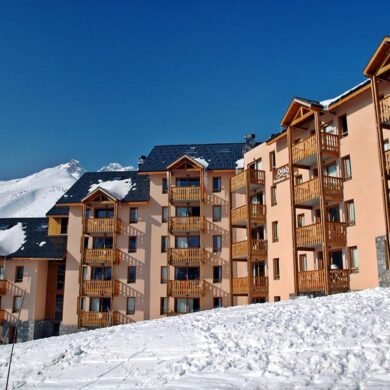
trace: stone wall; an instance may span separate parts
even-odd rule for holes
[[[379,287],[390,287],[390,272],[388,268],[387,247],[386,236],[380,236],[375,239],[377,259],[378,271]]]

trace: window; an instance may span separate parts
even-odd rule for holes
[[[275,186],[271,186],[271,206],[273,206],[277,205],[277,187]]]
[[[164,207],[166,206],[162,207],[162,223],[167,223],[168,221],[168,207]]]
[[[331,269],[343,269],[343,252],[341,251],[334,251],[330,253],[330,259]]]
[[[355,214],[354,200],[350,200],[345,202],[345,206],[346,208],[345,212],[346,216],[346,222],[348,226],[354,225],[356,223]]]
[[[355,245],[354,247],[349,247],[349,257],[350,265],[349,265],[351,272],[356,273],[360,272],[359,271],[359,264],[358,253],[358,249]]]
[[[276,280],[280,279],[280,269],[279,258],[274,258],[273,261],[273,272],[274,280]]]
[[[168,244],[168,237],[166,236],[162,236],[161,239],[161,253],[165,253],[167,252]]]
[[[324,167],[324,175],[326,176],[333,177],[337,177],[337,164],[333,163],[335,164],[326,165],[328,166]]]
[[[303,214],[298,214],[297,217],[297,223],[298,227],[302,227],[305,226],[305,215]]]
[[[342,171],[344,180],[348,180],[352,178],[351,162],[350,157],[351,156],[347,156],[342,158]]]
[[[281,297],[279,296],[274,296],[274,302],[280,302],[281,301]]]
[[[129,314],[135,314],[135,297],[128,297],[127,300],[127,308],[126,313]]]
[[[86,311],[87,309],[87,302],[86,297],[80,297],[79,305],[80,309],[80,311]]]
[[[348,134],[348,130],[347,115],[345,114],[339,117],[339,123],[341,131],[341,135],[343,136],[347,136]]]
[[[21,282],[23,281],[24,267],[25,266],[17,266],[15,272],[15,283]]]
[[[217,205],[219,206],[213,206],[213,222],[220,222],[222,218],[222,213],[221,206]]]
[[[200,178],[198,177],[188,177],[186,178],[177,178],[176,181],[176,186],[179,187],[199,187],[200,185]]]
[[[222,281],[222,266],[214,266],[213,269],[213,283],[221,283]]]
[[[278,221],[273,221],[272,224],[272,241],[275,242],[279,241],[279,234],[278,225]]]
[[[61,218],[60,221],[60,234],[62,235],[66,235],[68,231],[68,218]]]
[[[137,223],[138,221],[138,208],[134,207],[131,207],[130,210],[130,214],[129,223],[132,224]]]
[[[175,280],[199,280],[200,278],[200,268],[198,267],[175,267]]]
[[[113,237],[94,237],[93,240],[93,249],[112,249],[113,247]]]
[[[92,267],[91,270],[91,280],[111,280],[112,272],[112,271],[111,267]],[[86,266],[85,268],[84,266],[84,273],[87,269]]]
[[[219,252],[222,250],[222,236],[220,235],[213,235],[213,251],[214,253]]]
[[[214,297],[213,300],[213,308],[221,308],[222,306],[222,297]]]
[[[63,295],[56,295],[55,306],[55,320],[58,321],[62,321],[63,307]]]
[[[136,266],[128,266],[127,279],[127,283],[135,283],[136,281]]]
[[[212,188],[212,192],[214,193],[221,192],[221,177],[213,177]]]
[[[132,252],[136,252],[137,250],[137,238],[136,236],[133,236],[129,237],[129,248],[128,252],[130,253]]]
[[[300,272],[307,271],[307,255],[305,254],[300,254],[299,257],[299,268]]]
[[[0,266],[0,280],[4,280],[5,278],[5,270],[4,266]]]
[[[168,267],[166,266],[161,266],[160,275],[160,283],[162,284],[166,284],[168,280]]]
[[[200,236],[176,236],[175,239],[175,248],[179,249],[196,248],[200,248]]]
[[[180,206],[176,207],[176,217],[196,217],[200,216],[200,207],[198,206],[191,206],[193,207],[187,206]]]
[[[14,296],[13,299],[13,307],[12,312],[19,312],[21,310],[22,306],[22,296]]]
[[[57,270],[57,275],[56,290],[64,290],[65,274],[65,265],[58,265]]]
[[[275,167],[276,169],[276,156],[275,151],[273,151],[269,153],[269,159],[270,167],[270,171],[272,171]]]
[[[385,139],[383,142],[384,151],[386,151],[390,150],[390,146],[389,139]]]
[[[198,298],[178,298],[176,299],[175,300],[175,312],[178,313],[189,313],[196,312],[200,310],[200,299]]]
[[[168,182],[166,178],[163,178],[162,181],[162,193],[164,194],[168,193]]]
[[[95,218],[114,218],[114,209],[112,208],[109,208],[105,209],[95,209],[95,213],[94,214]]]
[[[111,299],[109,298],[101,298],[97,297],[95,298],[91,298],[90,301],[90,311],[93,312],[109,312],[111,308]]]
[[[160,315],[162,315],[167,314],[168,310],[168,302],[166,297],[161,297],[160,300]]]
[[[295,185],[298,185],[303,183],[303,177],[302,175],[298,175],[296,176],[295,177]]]

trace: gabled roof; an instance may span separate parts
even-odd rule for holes
[[[178,159],[170,164],[167,168],[168,169],[174,169],[180,167],[184,164],[189,164],[196,169],[202,170],[202,169],[206,168],[206,166],[201,164],[201,163],[186,155],[183,155]]]
[[[54,205],[46,214],[46,216],[68,216],[69,214],[69,207],[65,206],[60,206]]]
[[[382,41],[371,58],[369,62],[366,66],[363,72],[365,76],[370,77],[375,75],[380,72],[389,71],[390,69],[390,36],[387,36],[382,39]]]
[[[48,218],[0,218],[0,230],[7,230],[21,222],[23,230],[25,233],[25,242],[18,250],[7,257],[8,258],[24,258],[47,259],[56,259],[61,260],[65,257],[67,249],[67,236],[48,237]]]
[[[193,159],[197,158],[205,160],[208,164],[207,169],[214,170],[234,170],[236,161],[243,157],[243,151],[244,143],[221,143],[217,144],[194,144],[172,145],[165,145],[155,146],[151,151],[139,170],[141,172],[158,172],[165,171],[170,165],[181,157],[185,155]]]
[[[295,97],[291,102],[281,122],[282,126],[288,126],[296,120],[302,119],[306,117],[306,116],[314,111],[319,111],[323,109],[323,108],[319,101],[313,100],[297,97]]]
[[[141,202],[149,200],[150,181],[148,176],[142,175],[138,175],[137,171],[124,171],[114,172],[110,171],[108,172],[87,172],[79,179],[72,186],[57,202],[57,206],[61,206],[61,204],[81,203],[82,199],[86,197],[89,193],[91,185],[101,182],[119,180],[130,179],[134,185],[128,193],[122,200],[124,202]]]

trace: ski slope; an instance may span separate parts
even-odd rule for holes
[[[374,289],[359,292],[314,299],[302,298],[285,302],[252,305],[207,311],[188,315],[113,327],[66,336],[34,341],[16,345],[11,375],[12,389],[186,389],[300,389],[304,388],[335,389],[390,389],[390,289]],[[0,387],[5,381],[10,346],[0,346]]]

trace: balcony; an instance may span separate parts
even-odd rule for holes
[[[381,123],[383,127],[390,129],[390,95],[389,95],[384,98],[380,100],[379,105],[380,105],[380,109]]]
[[[194,232],[200,232],[204,230],[205,222],[204,217],[171,217],[169,221],[169,230],[171,233]]]
[[[250,191],[255,190],[261,186],[265,184],[265,171],[259,170],[250,169],[242,172],[231,178],[231,192],[245,193],[248,186]]]
[[[313,135],[297,143],[292,146],[292,163],[304,163],[309,166],[316,163],[316,156],[319,151],[317,144],[316,135]],[[340,147],[339,136],[331,133],[321,132],[321,151],[325,157],[339,157]]]
[[[113,280],[84,280],[82,283],[82,295],[91,296],[109,296],[118,294],[118,282],[113,283]]]
[[[0,295],[5,295],[7,291],[8,284],[8,280],[0,280]]]
[[[320,189],[320,182],[319,178],[315,178],[310,180],[303,183],[299,184],[294,187],[295,200],[295,204],[302,205],[309,205],[311,206],[319,202],[321,194]],[[323,176],[324,188],[324,194],[326,202],[341,202],[343,199],[343,179],[337,177]]]
[[[82,327],[94,327],[92,328],[101,327],[106,327],[111,325],[111,313],[109,312],[94,312],[80,311],[79,316],[79,326]]]
[[[109,218],[85,218],[85,233],[89,234],[100,233],[98,234],[109,233],[119,233],[121,228],[121,222],[119,219]]]
[[[183,280],[185,281],[177,280],[169,280],[168,283],[168,296],[178,297],[199,296],[204,296],[204,286],[203,281],[197,280]]]
[[[201,192],[200,187],[171,187],[170,190],[170,199],[171,203],[189,203],[194,202],[199,203],[201,199]]]
[[[266,223],[266,206],[259,204],[253,204],[249,205],[245,205],[231,210],[231,222],[233,227],[246,227],[248,220],[249,220],[251,224],[256,224],[260,225]],[[248,214],[248,209],[249,211],[249,217]]]
[[[248,257],[248,239],[243,241],[237,242],[232,244],[232,259],[237,260],[246,260]],[[252,246],[250,255],[259,259],[267,259],[267,240],[252,240]]]
[[[325,293],[326,285],[325,270],[316,270],[314,271],[306,271],[298,273],[298,293]],[[345,269],[338,269],[336,270],[329,270],[330,286],[330,292],[333,293],[345,292],[349,291],[350,287],[349,282],[349,270]]]
[[[323,241],[323,236],[322,225],[319,223],[309,225],[297,228],[296,231],[296,244],[298,248],[302,248],[309,247],[318,246],[322,245]],[[341,222],[331,222],[327,222],[328,230],[328,243],[331,248],[341,248],[346,246],[346,227],[345,223]]]
[[[84,249],[83,260],[84,264],[90,265],[101,264],[118,264],[120,261],[120,251],[117,249]]]
[[[171,265],[190,264],[194,264],[205,263],[210,253],[203,248],[187,248],[183,249],[177,248],[168,248],[168,263]]]
[[[127,316],[118,311],[114,311],[113,314],[113,325],[117,325],[134,323],[135,321]]]
[[[268,296],[268,277],[258,276],[253,278],[252,295],[256,297],[264,296]],[[232,278],[232,295],[248,295],[249,290],[248,277],[241,277],[237,278]]]

